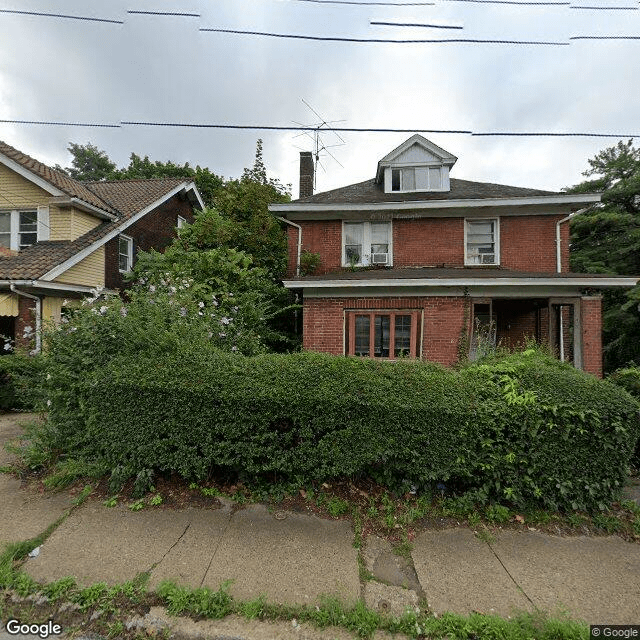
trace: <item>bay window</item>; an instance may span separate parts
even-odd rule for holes
[[[343,266],[365,266],[378,264],[383,265],[392,265],[391,239],[392,235],[391,222],[344,222],[343,229],[343,253],[342,262]]]
[[[346,332],[345,341],[347,355],[354,355],[368,357],[394,359],[400,357],[410,357],[414,358],[419,356],[419,338],[420,312],[415,310],[399,311],[347,311],[345,327]]]

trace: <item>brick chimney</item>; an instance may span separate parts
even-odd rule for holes
[[[308,151],[300,151],[300,175],[299,198],[304,198],[313,195],[314,183],[314,164],[312,152]]]

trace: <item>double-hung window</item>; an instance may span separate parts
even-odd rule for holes
[[[500,263],[499,258],[499,229],[498,218],[492,219],[465,220],[465,265],[497,265]]]
[[[133,238],[124,235],[120,235],[118,241],[118,250],[119,272],[127,272],[131,270],[133,263]]]
[[[363,311],[348,311],[345,325],[346,331],[345,342],[347,355],[353,355],[378,358],[419,357],[419,341],[418,337],[420,312],[415,310],[399,311]]]
[[[343,253],[342,262],[344,266],[392,265],[392,240],[391,222],[344,222],[343,231]]]
[[[35,244],[40,240],[45,240],[49,239],[48,210],[47,206],[29,210],[22,210],[0,211],[0,246],[16,250],[21,250]]]

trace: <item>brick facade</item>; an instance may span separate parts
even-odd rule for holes
[[[123,234],[133,238],[134,263],[137,251],[147,251],[152,248],[161,251],[169,245],[176,236],[177,217],[181,216],[189,223],[193,222],[192,206],[186,198],[176,195],[126,229]],[[118,235],[105,244],[105,287],[112,289],[123,289],[126,285],[119,270],[119,256]]]
[[[394,219],[393,224],[393,267],[397,268],[421,266],[444,267],[463,267],[465,255],[464,238],[464,217],[449,218]],[[556,224],[564,216],[500,216],[500,264],[503,268],[517,271],[556,272]],[[302,249],[321,254],[321,264],[315,275],[330,273],[342,268],[342,220],[337,220],[297,222],[302,228]],[[295,275],[298,235],[298,229],[288,226],[289,265],[287,275],[291,277]],[[562,271],[568,271],[569,257],[569,225],[565,222],[561,227],[561,253]]]
[[[345,312],[351,310],[367,309],[384,310],[421,310],[423,315],[420,339],[422,347],[421,358],[448,366],[455,364],[458,359],[459,345],[464,323],[464,297],[430,297],[400,298],[388,298],[308,298],[304,300],[303,315],[303,348],[342,356],[345,352]]]
[[[581,298],[581,326],[583,361],[583,369],[601,379],[603,375],[602,348],[602,337],[601,333],[602,319],[602,315],[601,306],[602,300],[600,296],[590,296]]]

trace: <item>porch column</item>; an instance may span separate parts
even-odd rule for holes
[[[603,378],[602,347],[602,315],[601,308],[602,296],[585,296],[581,298],[581,329],[583,362],[582,366],[583,370],[594,375],[599,378]]]

